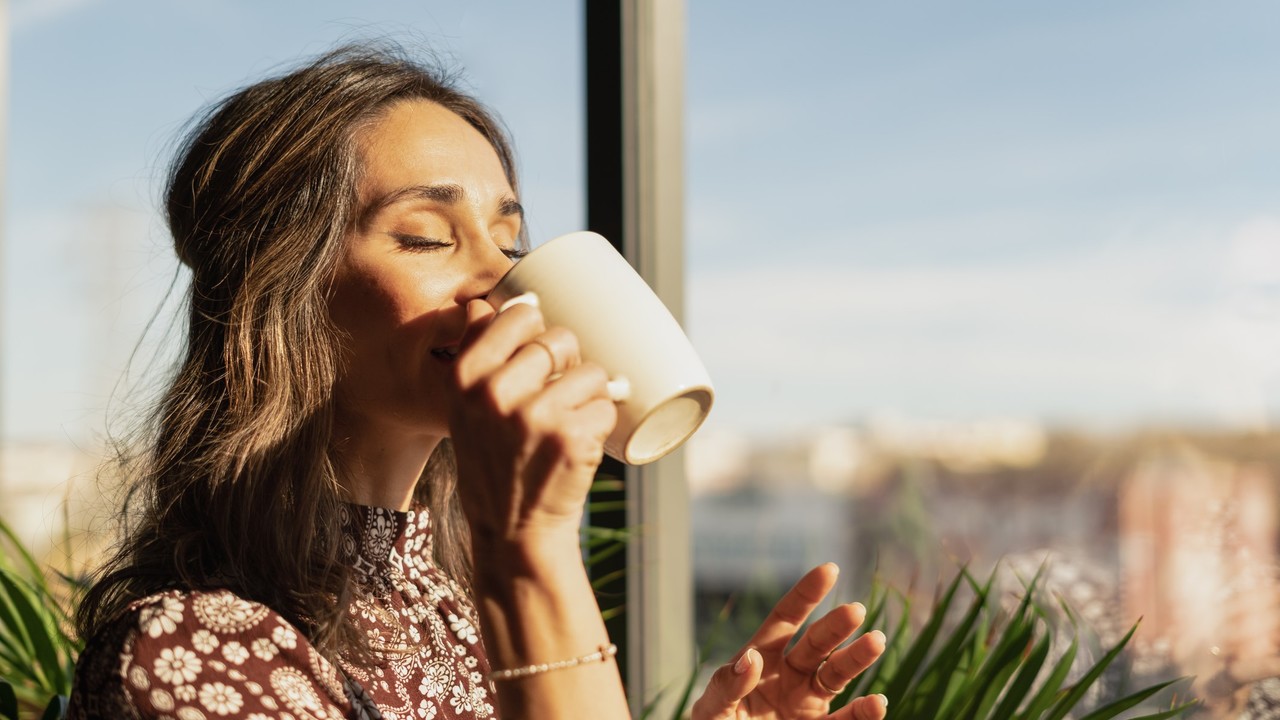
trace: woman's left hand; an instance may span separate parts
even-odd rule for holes
[[[829,713],[830,701],[884,652],[886,638],[879,630],[864,634],[848,646],[840,647],[853,635],[865,619],[865,608],[859,603],[841,605],[814,622],[801,636],[790,651],[786,649],[799,629],[835,585],[838,568],[829,562],[810,571],[779,601],[743,651],[732,662],[718,669],[693,708],[693,720],[804,720],[822,718],[845,720],[881,720],[887,712],[887,700],[882,694],[856,698],[834,713]]]

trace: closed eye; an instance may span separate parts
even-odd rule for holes
[[[526,249],[514,248],[502,248],[502,252],[509,258],[513,260],[518,260],[526,256],[530,251]]]
[[[454,243],[448,241],[420,236],[398,233],[393,233],[392,236],[398,243],[403,250],[417,252],[434,250],[443,248],[452,247]]]

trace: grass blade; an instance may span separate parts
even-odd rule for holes
[[[591,587],[599,593],[610,584],[626,576],[626,570],[623,568],[600,576],[591,580]]]
[[[1124,637],[1077,682],[1058,702],[1049,713],[1048,720],[1062,720],[1067,714],[1083,697],[1088,690],[1103,672],[1119,655],[1135,632],[1138,627],[1136,623]]]
[[[688,708],[692,693],[701,669],[704,663],[703,653],[699,651],[695,659],[694,668],[684,686],[675,708],[673,716],[673,720],[679,720],[683,715],[686,708]]]
[[[49,621],[40,611],[41,604],[34,591],[24,586],[7,573],[0,571],[0,584],[15,606],[20,619],[29,636],[37,666],[45,681],[44,686],[49,690],[55,692],[69,689],[69,684],[65,674],[65,670],[60,661],[53,636],[57,632],[49,627]]]
[[[985,594],[980,587],[980,593],[972,602],[969,609],[959,625],[925,671],[915,692],[920,699],[919,706],[913,709],[916,716],[935,718],[947,715],[942,710],[948,698],[953,696],[955,688],[951,681],[955,678],[957,669],[964,660],[973,661],[961,650],[970,642],[974,627],[985,604]]]
[[[1183,714],[1199,705],[1199,700],[1188,702],[1165,711],[1158,712],[1134,718],[1131,720],[1166,720]]]
[[[1115,701],[1086,715],[1082,720],[1109,720],[1124,711],[1139,704],[1156,693],[1176,683],[1188,678],[1177,678],[1139,691]]]
[[[6,680],[0,678],[0,716],[8,720],[18,720],[18,708],[17,699],[12,685]]]
[[[993,687],[998,692],[1016,668],[1018,659],[1023,653],[1035,630],[1034,623],[1024,622],[1009,625],[994,649],[988,656],[969,687],[957,715],[965,720],[972,720],[983,715],[994,701]]]
[[[43,578],[43,572],[40,565],[7,523],[0,519],[0,535],[4,536],[16,551],[23,564],[26,566],[27,574],[34,578]],[[7,566],[8,564],[6,555],[0,552],[0,564]]]
[[[627,546],[625,543],[614,543],[592,553],[586,560],[586,565],[590,567],[625,550]]]
[[[1069,673],[1078,651],[1078,639],[1074,637],[1068,649],[1056,664],[1051,674],[1022,715],[1019,716],[1019,720],[1038,720],[1045,711],[1052,705],[1060,690],[1062,684]]]
[[[864,694],[883,693],[886,686],[896,674],[902,658],[910,641],[910,602],[905,596],[899,596],[902,607],[902,615],[896,628],[889,637],[888,645],[880,660],[872,666],[872,677],[868,682],[867,689]],[[894,698],[890,697],[892,707]]]
[[[16,600],[10,596],[8,589],[9,583],[0,583],[0,641],[17,655],[28,658],[34,654],[34,646],[28,630],[20,617]],[[0,568],[0,577],[5,577],[12,583],[16,585],[20,580],[15,576],[11,575],[9,570]]]
[[[593,493],[604,492],[620,492],[624,490],[625,485],[623,480],[611,476],[601,475],[594,480],[589,492]]]
[[[1013,717],[1018,707],[1028,694],[1046,659],[1051,645],[1050,634],[1046,631],[1023,664],[1005,696],[990,717],[996,719]]]
[[[933,608],[930,619],[915,640],[897,670],[885,693],[891,700],[889,711],[887,716],[888,720],[900,715],[895,709],[902,709],[906,705],[899,703],[893,703],[895,699],[906,698],[922,663],[928,654],[940,630],[952,602],[964,576],[962,573],[954,579],[942,597]]]

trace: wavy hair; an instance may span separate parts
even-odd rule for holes
[[[170,170],[164,199],[167,221],[179,259],[191,270],[185,352],[143,430],[147,442],[122,455],[127,485],[122,538],[77,610],[77,630],[87,639],[137,599],[167,588],[227,588],[274,609],[302,630],[325,656],[367,652],[367,641],[348,623],[346,610],[353,598],[353,578],[341,552],[341,471],[331,449],[333,386],[339,373],[341,337],[328,319],[327,296],[345,237],[359,217],[357,186],[362,171],[355,136],[397,102],[418,99],[437,103],[462,117],[492,143],[513,189],[518,188],[512,148],[499,121],[476,100],[458,89],[453,76],[416,62],[396,47],[362,45],[339,48],[291,72],[250,85],[217,103],[196,119]],[[455,500],[451,445],[445,440],[433,455],[416,494],[433,515],[437,564],[468,586],[471,572],[466,526]]]

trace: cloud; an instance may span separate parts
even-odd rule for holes
[[[701,271],[689,279],[686,316],[691,333],[719,387],[725,424],[816,423],[854,419],[886,408],[922,415],[960,418],[995,414],[1049,419],[1080,418],[1090,422],[1123,423],[1161,417],[1257,425],[1279,404],[1280,348],[1275,341],[1275,321],[1248,321],[1237,299],[1243,286],[1234,259],[1251,249],[1268,221],[1255,220],[1214,233],[1188,227],[1133,229],[1139,234],[1066,255],[1031,257],[1012,265],[864,267],[833,257],[776,266]]]

